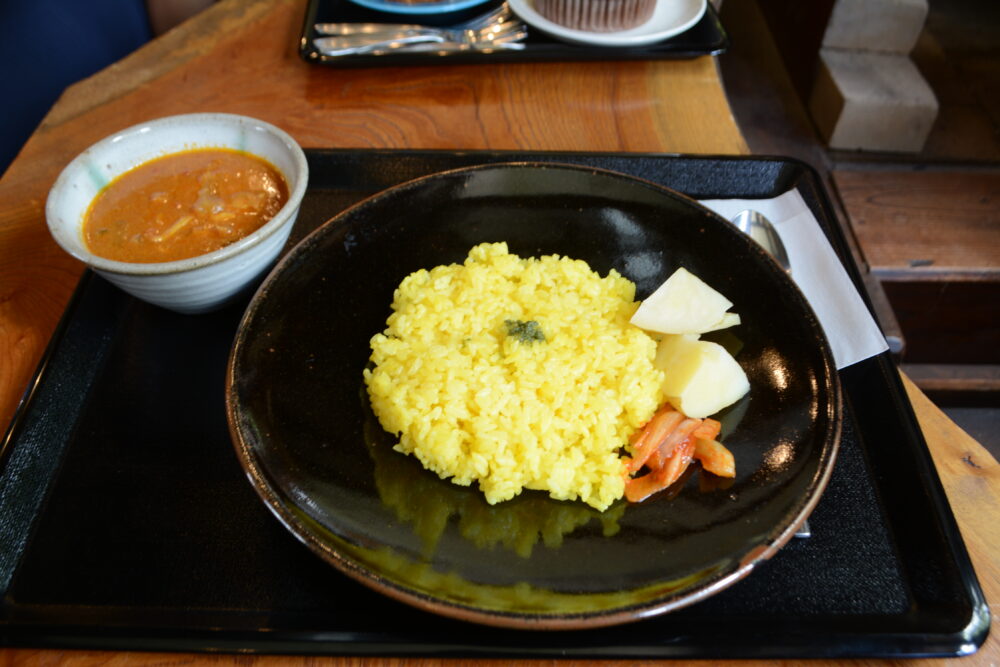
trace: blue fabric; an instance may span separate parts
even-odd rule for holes
[[[152,34],[143,0],[0,0],[0,90],[5,100],[1,110],[3,122],[0,126],[0,173],[5,171],[24,143],[66,87],[93,74],[125,56],[149,40]]]

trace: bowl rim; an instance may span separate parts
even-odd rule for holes
[[[284,130],[266,121],[238,114],[204,112],[166,116],[141,122],[119,130],[90,145],[75,156],[62,170],[48,193],[45,209],[47,226],[52,237],[63,250],[96,270],[123,275],[166,275],[183,273],[219,263],[258,245],[291,221],[299,207],[307,189],[309,172],[307,159],[301,146]],[[285,204],[269,221],[249,234],[219,249],[191,257],[167,262],[128,262],[110,259],[91,253],[81,239],[79,247],[69,247],[60,236],[68,232],[56,230],[54,208],[61,193],[68,188],[75,174],[84,167],[85,160],[94,152],[136,136],[147,136],[150,131],[158,127],[182,124],[187,122],[220,124],[232,126],[247,126],[262,130],[278,139],[288,152],[293,163],[296,179]],[[248,151],[243,151],[262,159],[272,164],[270,159]],[[169,151],[165,154],[180,153],[182,149]],[[81,223],[77,223],[75,233],[79,233]],[[288,182],[290,175],[281,172]]]

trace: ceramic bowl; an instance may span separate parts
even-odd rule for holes
[[[220,308],[257,280],[272,264],[285,244],[298,213],[308,180],[308,167],[303,151],[289,135],[275,126],[252,118],[229,114],[204,113],[171,116],[139,124],[116,133],[89,147],[66,166],[49,193],[46,205],[46,218],[52,236],[62,248],[118,287],[140,299],[180,313],[198,313]],[[179,151],[199,148],[228,148],[247,152],[267,160],[283,174],[289,189],[289,200],[271,220],[252,233],[233,243],[215,251],[187,259],[160,263],[133,263],[107,259],[90,253],[83,240],[81,230],[86,211],[97,193],[119,175],[149,160]]]

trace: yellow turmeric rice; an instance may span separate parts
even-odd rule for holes
[[[426,468],[461,486],[476,482],[490,504],[510,499],[526,488],[547,491],[554,499],[582,501],[602,511],[623,495],[625,474],[620,454],[630,434],[648,420],[662,402],[662,372],[654,368],[656,341],[628,321],[637,307],[634,284],[613,270],[603,279],[583,261],[557,256],[522,258],[508,252],[506,243],[484,243],[471,249],[464,263],[419,270],[405,278],[395,292],[386,330],[371,338],[371,367],[363,372],[372,406],[383,428],[398,437],[397,451],[416,456]]]

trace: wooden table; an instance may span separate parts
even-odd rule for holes
[[[150,118],[195,111],[233,112],[257,117],[284,128],[306,147],[575,150],[739,154],[748,152],[728,106],[714,60],[483,65],[346,70],[309,66],[298,59],[295,49],[304,3],[299,0],[226,0],[99,74],[67,89],[0,182],[0,423],[8,423],[82,271],[81,265],[62,252],[48,236],[44,216],[44,197],[60,170],[82,149],[114,131]],[[994,614],[1000,590],[1000,467],[981,446],[953,424],[911,384],[905,383]],[[0,665],[44,664],[229,663],[305,664],[306,659],[0,649]],[[1000,664],[1000,640],[995,633],[976,657],[961,664]],[[333,658],[310,662],[343,665],[397,665],[403,660]],[[420,660],[413,664],[442,664],[439,660]],[[502,664],[478,659],[474,664]]]

